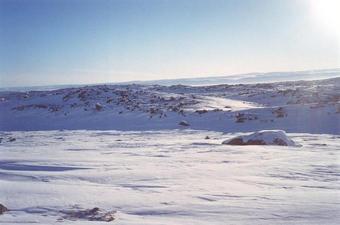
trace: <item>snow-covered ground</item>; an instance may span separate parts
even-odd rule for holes
[[[164,225],[213,224],[338,224],[340,219],[340,152],[340,77],[325,80],[251,84],[200,86],[173,85],[169,86],[137,84],[83,86],[53,90],[16,92],[8,91],[0,92],[0,203],[6,206],[10,211],[0,216],[0,224],[101,224],[102,222],[81,220],[87,212],[116,212],[113,224],[160,224]],[[257,137],[254,142],[262,144],[263,132],[252,134],[246,132],[267,130],[263,142],[271,144],[278,144],[277,136],[292,146],[245,146],[223,145],[223,141],[238,137],[247,139]]]
[[[300,147],[266,146],[230,146],[221,144],[223,140],[240,135],[209,131],[181,130],[131,132],[123,131],[45,131],[23,132],[1,132],[2,139],[0,155],[0,202],[12,210],[0,216],[0,224],[104,224],[102,222],[62,219],[66,216],[60,211],[98,207],[107,210],[116,210],[116,220],[111,224],[196,224],[338,224],[340,217],[340,175],[339,159],[340,135],[288,134]]]
[[[8,92],[0,92],[0,130],[7,131],[34,130],[80,129],[101,130],[151,130],[174,129],[179,128],[178,122],[185,120],[189,123],[191,129],[233,132],[244,132],[267,129],[280,129],[290,132],[294,132],[340,134],[340,77],[326,80],[285,82],[276,83],[203,86],[189,86],[177,85],[171,86],[149,85],[109,85],[89,86],[48,91]]]

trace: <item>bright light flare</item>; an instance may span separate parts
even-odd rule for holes
[[[311,0],[307,1],[310,3],[311,8],[313,17],[316,19],[316,23],[324,28],[329,32],[332,34],[336,35],[340,43],[340,0]]]

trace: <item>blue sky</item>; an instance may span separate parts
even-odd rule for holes
[[[13,86],[59,84],[113,82],[117,81],[227,75],[239,73],[334,68],[339,67],[339,36],[331,29],[324,29],[320,19],[314,14],[311,6],[315,0],[232,0],[228,1],[210,0],[114,0],[110,1],[62,0],[10,0],[0,0],[0,78],[1,86]]]

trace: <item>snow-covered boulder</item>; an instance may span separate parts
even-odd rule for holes
[[[100,111],[104,108],[103,107],[100,103],[96,103],[95,105],[95,109],[98,111]]]
[[[183,120],[179,122],[179,125],[184,126],[190,126],[190,125],[187,121]]]
[[[269,145],[290,146],[296,146],[295,142],[288,137],[284,131],[280,130],[265,130],[261,131],[255,132],[249,135],[242,135],[222,142],[222,144],[235,145]]]

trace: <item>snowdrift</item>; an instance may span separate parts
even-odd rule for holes
[[[286,134],[285,131],[279,130],[265,130],[261,131],[255,132],[249,135],[242,135],[222,142],[222,144],[233,145],[269,145],[290,146],[297,146],[295,142],[290,139]]]

